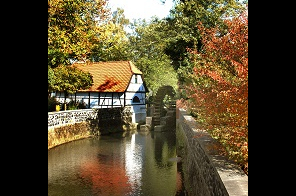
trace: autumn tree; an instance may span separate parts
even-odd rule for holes
[[[105,6],[106,2],[105,0],[49,0],[48,3],[48,64],[53,68],[61,64],[67,65],[71,63],[70,60],[85,60],[90,55],[94,42],[98,40],[97,36],[99,31],[99,24],[103,22],[108,17],[109,13]]]
[[[171,11],[171,16],[167,18],[167,25],[169,25],[169,30],[167,34],[170,38],[170,42],[166,45],[165,52],[170,58],[172,61],[173,66],[175,70],[178,70],[179,81],[182,83],[186,78],[184,75],[184,73],[192,71],[190,63],[187,62],[188,53],[187,52],[187,48],[193,48],[198,50],[202,47],[201,36],[200,32],[196,24],[197,22],[201,22],[205,28],[209,28],[218,27],[218,26],[222,29],[224,25],[223,19],[230,16],[232,17],[238,15],[244,8],[244,4],[243,4],[236,0],[210,0],[212,1],[204,0],[179,0]]]
[[[93,48],[93,43],[97,41],[100,28],[99,24],[106,19],[109,13],[105,6],[106,4],[106,0],[49,0],[48,3],[48,89],[49,93],[57,90],[70,91],[89,88],[92,82],[92,79],[88,73],[81,72],[75,69],[62,67],[71,65],[71,61],[87,60],[90,56]],[[72,76],[78,76],[80,73],[79,85],[76,80],[73,84],[67,82],[73,82],[75,78],[68,79]],[[67,76],[66,78],[60,76]]]
[[[91,54],[91,61],[107,61],[126,60],[130,60],[131,56],[129,52],[129,43],[128,34],[126,31],[127,26],[131,23],[126,17],[125,19],[124,10],[118,7],[117,10],[113,12],[110,17],[100,24],[100,29],[98,35],[97,33],[98,39],[94,43],[93,48]]]
[[[224,23],[227,28],[227,33],[224,29],[214,28],[206,28],[200,23],[198,27],[202,37],[203,46],[200,50],[192,49],[189,50],[190,62],[192,63],[193,71],[187,75],[188,80],[184,88],[188,97],[185,102],[193,115],[195,115],[198,123],[203,128],[207,130],[224,145],[229,157],[235,161],[247,172],[248,170],[248,23],[247,12],[245,12],[237,17],[225,20]]]

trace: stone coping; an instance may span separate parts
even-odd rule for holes
[[[185,122],[191,129],[194,133],[196,137],[216,169],[229,195],[230,196],[248,196],[248,177],[238,165],[218,153],[218,151],[213,148],[214,142],[218,142],[210,136],[208,132],[196,128],[196,121],[192,116],[187,113],[187,111],[181,108],[177,108],[179,115],[182,115],[185,120]]]

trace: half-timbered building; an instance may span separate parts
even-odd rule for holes
[[[60,102],[72,100],[76,102],[82,102],[89,108],[103,108],[126,107],[130,107],[133,114],[132,122],[136,123],[140,121],[145,121],[146,115],[146,93],[148,90],[143,79],[142,72],[130,61],[110,61],[108,62],[76,63],[72,65],[86,72],[89,72],[93,77],[93,84],[88,90],[80,90],[73,94],[66,94],[63,92],[56,92],[54,96]]]

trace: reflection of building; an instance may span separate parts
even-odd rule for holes
[[[136,144],[135,139],[135,134],[132,134],[131,140],[129,144],[126,144],[125,155],[125,161],[126,175],[128,176],[129,180],[128,180],[133,191],[138,190],[138,186],[139,188],[141,186],[142,176],[142,160],[143,158],[141,152],[141,146]]]
[[[71,65],[89,73],[93,76],[93,84],[88,90],[80,90],[73,94],[69,94],[62,92],[54,92],[52,96],[56,96],[57,100],[63,103],[65,99],[83,103],[89,108],[102,108],[125,107],[131,107],[132,117],[132,123],[145,122],[146,120],[146,93],[148,90],[143,79],[142,72],[130,61],[112,61],[108,62],[79,63]]]

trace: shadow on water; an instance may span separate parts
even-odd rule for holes
[[[175,132],[126,132],[84,139],[67,143],[52,149],[48,150],[48,196],[60,195],[59,196],[75,195],[102,196],[120,196],[124,195],[131,196],[135,195],[152,196],[182,196],[187,194],[183,184],[182,161],[180,157],[177,157],[176,150],[176,137]]]

